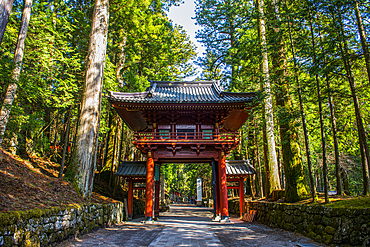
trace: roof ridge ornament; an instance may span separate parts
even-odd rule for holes
[[[152,97],[154,92],[155,92],[157,85],[157,84],[155,81],[152,86],[151,86],[147,95],[147,97],[151,98]]]
[[[221,81],[217,80],[212,84],[212,86],[215,90],[219,97],[223,98],[224,96],[224,91],[222,87],[221,89],[220,82]]]

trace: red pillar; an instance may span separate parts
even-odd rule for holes
[[[227,185],[226,169],[226,165],[225,156],[223,152],[220,152],[219,155],[219,164],[220,192],[221,212],[221,220],[226,220],[227,222],[229,218],[228,205]]]
[[[149,153],[148,155],[146,167],[146,196],[145,217],[147,221],[149,221],[153,220],[153,190],[154,170],[154,161],[152,157],[151,157]]]
[[[241,218],[242,218],[245,212],[245,208],[244,191],[244,179],[245,178],[241,177],[239,179],[239,189],[240,205],[240,214]]]
[[[129,185],[128,192],[128,218],[131,219],[132,219],[133,202],[133,183],[132,179],[129,179],[128,182],[128,187]]]

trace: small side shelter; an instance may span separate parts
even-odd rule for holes
[[[251,176],[257,174],[256,171],[250,163],[249,160],[227,160],[226,163],[226,168],[227,182],[239,182],[239,186],[229,186],[226,188],[231,189],[239,189],[240,211],[240,217],[243,217],[245,210],[244,189],[244,180],[249,176]]]
[[[144,161],[123,161],[119,166],[117,171],[115,175],[125,178],[128,182],[128,200],[127,204],[128,212],[128,218],[132,220],[133,212],[133,190],[136,189],[146,189],[146,187],[138,187],[133,185],[135,184],[146,183],[146,162]]]

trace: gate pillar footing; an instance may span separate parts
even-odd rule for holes
[[[212,219],[212,221],[216,222],[220,222],[221,218],[218,214],[217,216]]]
[[[223,216],[222,215],[221,220],[220,222],[223,223],[227,223],[231,222],[228,216]]]

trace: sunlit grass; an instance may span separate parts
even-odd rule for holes
[[[368,196],[359,196],[361,197],[346,198],[342,198],[344,199],[337,200],[325,205],[325,206],[333,208],[351,208],[353,209],[370,208],[370,197]]]

